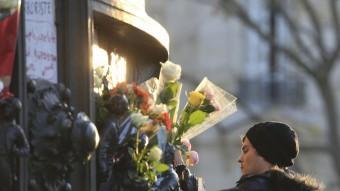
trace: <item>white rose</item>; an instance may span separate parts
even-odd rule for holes
[[[163,151],[162,153],[162,150],[157,146],[155,146],[150,149],[150,153],[149,157],[151,161],[159,161],[161,159]]]
[[[175,81],[180,79],[181,73],[181,66],[173,63],[169,61],[163,64],[162,65],[161,70],[161,74],[163,78],[164,81]]]

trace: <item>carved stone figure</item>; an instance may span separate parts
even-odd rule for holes
[[[28,112],[29,116],[30,142],[32,150],[30,161],[30,177],[29,190],[36,191],[67,191],[72,189],[70,181],[70,175],[72,168],[72,163],[76,161],[87,161],[90,157],[90,153],[95,150],[99,142],[99,136],[96,127],[83,112],[76,114],[69,102],[71,92],[61,84],[53,84],[44,80],[31,80],[28,85],[29,99],[29,105]]]
[[[99,147],[99,155],[100,183],[100,191],[117,190],[126,189],[126,186],[130,186],[124,181],[124,177],[129,177],[124,173],[128,173],[128,169],[132,168],[129,157],[127,147],[130,135],[136,132],[136,128],[132,124],[131,118],[128,113],[128,101],[126,96],[117,96],[119,95],[110,97],[107,103],[106,107],[110,113],[105,121],[102,129],[100,146]]]
[[[15,119],[20,111],[21,109],[21,103],[19,99],[12,97],[8,97],[10,98],[0,99],[0,191],[9,191],[13,189],[13,184],[15,180],[17,180],[16,172],[17,170],[17,162],[18,156],[27,156],[29,152],[29,145],[27,141],[24,133],[21,127],[16,123]]]

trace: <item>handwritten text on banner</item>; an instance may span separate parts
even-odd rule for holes
[[[25,30],[26,52],[26,65],[27,73],[28,77],[33,78],[40,78],[48,80],[52,82],[57,82],[57,42],[55,20],[55,7],[54,0],[25,0]]]

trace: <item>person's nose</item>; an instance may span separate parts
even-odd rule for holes
[[[239,159],[238,157],[238,162],[241,163],[243,162],[243,154],[240,154]]]

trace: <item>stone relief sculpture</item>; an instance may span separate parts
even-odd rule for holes
[[[20,100],[14,97],[8,92],[3,92],[2,93],[0,89],[0,186],[0,191],[9,191],[13,189],[14,182],[18,180],[16,172],[18,167],[18,157],[23,156],[27,156],[29,153],[29,145],[23,130],[16,122],[16,118],[21,110],[21,104]]]
[[[70,103],[70,99],[71,91],[61,84],[53,84],[44,80],[31,80],[28,84],[28,91],[29,95],[28,99],[29,105],[28,111],[31,151],[29,174],[30,178],[29,186],[29,190],[34,191],[67,191],[72,190],[70,179],[70,174],[72,170],[72,162],[79,161],[85,162],[90,159],[92,153],[96,148],[99,142],[99,136],[96,127],[84,113],[76,113]]]

